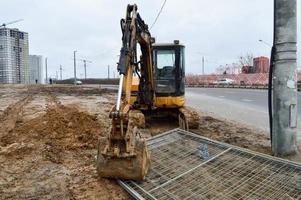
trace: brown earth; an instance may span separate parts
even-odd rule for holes
[[[1,127],[9,121],[9,129],[5,129],[1,130],[0,145],[0,199],[129,199],[128,194],[121,188],[117,184],[114,180],[102,179],[97,176],[94,164],[98,137],[106,135],[105,121],[96,115],[81,111],[75,106],[66,106],[62,105],[57,97],[49,94],[45,97],[47,103],[45,113],[35,118],[27,120],[10,120],[13,118],[20,118],[20,110],[30,103],[30,100],[24,99],[9,107],[0,118]],[[15,113],[19,113],[19,117]]]
[[[239,124],[235,124],[235,123],[214,118],[203,113],[200,113],[200,126],[198,130],[191,130],[195,133],[211,139],[230,144],[262,153],[272,155],[270,140],[265,133],[259,130],[254,129],[243,126]]]
[[[0,87],[0,98],[6,98],[6,101],[0,102],[0,154],[0,199],[130,199],[129,195],[113,180],[99,178],[96,173],[95,162],[95,157],[97,153],[96,145],[99,137],[104,136],[108,133],[110,123],[108,114],[115,100],[115,92],[94,87],[55,86],[47,87],[34,86],[27,88],[18,86],[12,89],[10,85],[9,87]],[[270,154],[268,138],[259,134],[254,130],[232,123],[210,117],[206,114],[201,113],[200,128],[193,132],[210,138],[257,151]],[[158,121],[147,123],[145,131],[151,136],[175,127],[173,123],[161,121],[160,127]],[[8,91],[15,91],[8,95]],[[12,103],[7,105],[8,100]]]

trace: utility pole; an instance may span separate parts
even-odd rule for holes
[[[48,68],[47,63],[48,65],[48,60],[46,56],[45,61],[45,65],[46,79],[46,83],[44,84],[48,84]]]
[[[273,73],[272,80],[273,84],[272,97],[272,111],[272,148],[274,156],[283,156],[293,154],[295,154],[297,150],[297,61],[296,63],[297,55],[297,13],[296,8],[297,4],[296,0],[274,0],[274,41],[272,67]]]
[[[85,81],[87,77],[86,72],[86,62],[88,61],[84,60],[83,59],[84,64],[84,68],[85,76]]]
[[[60,80],[62,80],[62,65],[60,65]]]
[[[56,71],[56,82],[58,79],[58,71]]]
[[[87,68],[86,70],[87,66],[87,63],[91,63],[93,62],[85,59],[80,59],[78,60],[83,61],[84,65],[84,69],[85,81],[87,78]]]
[[[203,55],[202,58],[202,75],[206,74],[204,73],[204,69],[205,65],[204,67],[205,63],[205,59]]]
[[[108,79],[110,79],[110,65],[108,65]]]
[[[76,76],[76,51],[77,53],[76,49],[73,53],[74,53],[74,84],[75,86],[77,81]]]

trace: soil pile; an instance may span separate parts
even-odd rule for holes
[[[71,85],[65,86],[60,85],[58,86],[54,85],[50,86],[37,86],[33,85],[29,87],[27,93],[29,92],[31,94],[49,94],[62,95],[87,96],[100,95],[106,93],[115,92],[115,90],[105,88],[97,87],[89,87],[69,86]]]
[[[244,148],[250,149],[259,152],[271,155],[270,139],[262,133],[256,133],[256,131],[250,129],[234,123],[217,119],[212,117],[205,114],[201,114],[200,119],[200,125],[198,130],[194,129],[190,131],[195,133],[211,139],[223,142]]]
[[[92,116],[87,113],[78,111],[76,108],[66,107],[61,105],[61,106],[53,108],[49,108],[44,116],[40,118],[36,118],[31,120],[21,127],[19,127],[17,131],[20,132],[30,133],[34,138],[39,139],[50,139],[51,143],[53,143],[59,147],[67,150],[79,148],[95,148],[97,143],[98,137],[105,134],[101,132],[102,128],[101,125],[96,116]]]
[[[76,108],[62,105],[55,96],[47,96],[48,101],[46,113],[40,116],[27,121],[22,121],[22,115],[17,118],[15,126],[8,132],[0,137],[0,199],[128,199],[127,193],[117,185],[117,183],[113,180],[102,179],[98,177],[95,167],[95,157],[97,153],[97,149],[98,137],[106,135],[107,128],[104,128],[103,122],[95,115],[80,111]]]

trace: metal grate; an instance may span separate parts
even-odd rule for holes
[[[296,163],[254,152],[218,142],[178,129],[176,129],[148,140],[148,146],[151,152],[152,162],[151,169],[145,181],[141,182],[127,181],[123,181],[119,180],[119,182],[135,199],[224,199],[272,199],[301,199],[301,165]]]

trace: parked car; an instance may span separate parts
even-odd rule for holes
[[[82,81],[77,80],[76,83],[76,85],[82,85]]]
[[[225,78],[224,79],[220,79],[216,81],[213,82],[216,84],[233,84],[234,82],[234,80],[233,79]]]

